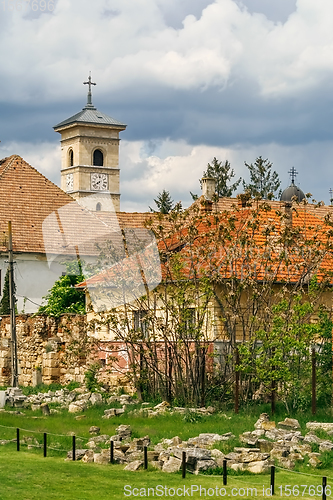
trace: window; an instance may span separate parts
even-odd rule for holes
[[[70,149],[69,152],[69,166],[73,166],[74,164],[74,154],[72,149]]]
[[[101,150],[97,149],[96,149],[93,154],[93,165],[96,166],[103,166],[103,154]]]
[[[101,211],[102,205],[101,207],[101,203],[97,203],[96,206],[96,211]]]
[[[147,325],[147,311],[145,310],[137,310],[139,311],[134,311],[133,315],[134,323],[134,329],[137,331],[141,330],[142,334],[146,337],[147,337],[148,330]]]

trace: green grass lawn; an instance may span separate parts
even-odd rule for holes
[[[146,471],[126,472],[123,465],[110,465],[87,464],[79,462],[65,462],[66,451],[71,449],[72,433],[83,438],[82,445],[89,436],[89,426],[98,425],[101,429],[101,433],[113,435],[117,426],[121,424],[131,424],[134,438],[148,434],[154,444],[164,438],[170,438],[177,435],[184,439],[195,436],[202,432],[212,432],[220,434],[231,431],[236,435],[247,430],[251,430],[260,413],[270,409],[264,406],[243,410],[236,417],[231,411],[227,414],[231,419],[218,414],[193,422],[184,422],[183,416],[178,415],[153,418],[131,417],[126,414],[116,418],[107,420],[102,419],[104,407],[91,408],[85,412],[86,418],[77,421],[74,415],[66,412],[48,417],[43,417],[41,413],[24,410],[25,416],[0,412],[0,439],[16,439],[16,427],[22,428],[21,438],[33,437],[31,444],[42,443],[43,432],[48,432],[48,445],[64,450],[61,452],[48,450],[48,457],[44,458],[42,448],[33,448],[28,450],[27,445],[23,445],[20,452],[16,452],[16,443],[11,443],[0,447],[0,500],[60,500],[123,499],[149,496],[159,498],[170,497],[175,489],[174,498],[184,497],[189,498],[218,498],[222,496],[233,498],[267,498],[267,490],[263,496],[263,489],[269,488],[270,480],[269,475],[229,475],[227,488],[223,491],[222,477],[187,475],[184,481],[180,474],[166,474],[154,469]],[[314,469],[299,464],[294,472],[276,471],[275,496],[282,498],[321,498],[320,487],[323,476],[329,476],[328,484],[333,486],[333,469],[328,459],[325,469]],[[306,421],[314,420],[309,414],[292,415],[299,419],[304,434]],[[220,449],[227,451],[240,443],[235,439],[230,443],[224,444]],[[328,421],[332,418],[327,412],[316,416],[316,421]],[[286,416],[281,408],[275,419],[277,423]],[[204,490],[195,491],[201,487],[206,489],[206,497]],[[64,437],[51,435],[50,433],[64,435]]]
[[[65,462],[62,458],[50,457],[45,458],[25,451],[16,452],[14,447],[10,449],[1,447],[0,452],[0,500],[93,500],[120,499],[147,496],[150,487],[149,497],[153,496],[152,489],[156,491],[154,496],[165,497],[156,493],[167,492],[169,498],[173,494],[172,488],[179,489],[175,497],[184,496],[184,486],[188,492],[187,497],[198,499],[203,498],[215,498],[223,496],[237,498],[249,497],[266,498],[270,482],[270,475],[254,475],[228,476],[228,484],[223,491],[222,477],[202,476],[195,476],[188,474],[184,480],[180,474],[166,474],[154,470],[131,472],[124,471],[121,465],[108,465],[86,464],[79,462]],[[322,475],[333,475],[331,470],[321,470],[316,477],[299,475],[293,473],[277,472],[275,482],[275,497],[286,497],[295,485],[299,485],[299,496],[294,488],[295,495],[291,494],[290,498],[301,497],[305,499],[316,498],[321,498],[320,490],[309,490],[309,486],[320,487]],[[199,487],[206,489],[206,497],[202,488],[201,497]],[[301,494],[306,485],[305,495]],[[263,487],[267,493],[263,496]],[[333,482],[327,481],[333,487]]]

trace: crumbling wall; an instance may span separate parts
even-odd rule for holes
[[[55,318],[42,315],[38,316],[25,314],[17,316],[16,321],[17,345],[19,365],[19,384],[25,386],[34,384],[41,378],[35,375],[41,374],[43,383],[58,382],[62,384],[66,384],[73,380],[79,382],[83,382],[85,372],[90,361],[89,357],[94,354],[87,352],[89,345],[87,338],[87,321],[85,315],[68,314]],[[3,316],[0,325],[0,386],[10,385],[11,371],[11,345],[10,322],[9,316]]]

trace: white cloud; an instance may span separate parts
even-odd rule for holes
[[[333,70],[333,5],[331,0],[298,0],[297,9],[284,24],[275,24],[264,16],[241,9],[231,0],[217,0],[204,8],[199,19],[190,14],[184,18],[182,28],[176,29],[167,26],[159,0],[94,0],[58,0],[54,14],[44,14],[32,19],[27,19],[22,12],[6,13],[5,25],[1,37],[1,50],[0,61],[4,80],[12,83],[4,88],[6,100],[26,100],[32,98],[37,87],[39,99],[59,99],[65,96],[72,98],[76,94],[83,77],[90,69],[101,78],[99,83],[103,91],[134,85],[155,84],[179,89],[223,87],[229,79],[246,76],[258,84],[264,94],[292,93],[319,84],[323,75]],[[79,82],[75,88],[69,82]]]
[[[333,69],[333,0],[297,0],[296,9],[285,22],[274,22],[268,16],[241,7],[233,0],[184,0],[187,6],[176,0],[57,0],[54,13],[30,17],[18,12],[5,12],[0,21],[1,98],[8,117],[2,115],[1,156],[18,153],[53,181],[60,183],[60,147],[42,137],[33,137],[33,143],[23,142],[14,136],[18,128],[24,137],[36,135],[34,127],[45,128],[49,117],[41,116],[43,106],[52,112],[52,104],[58,114],[67,100],[72,110],[72,101],[84,103],[85,91],[82,84],[91,69],[101,112],[122,100],[115,114],[120,120],[124,109],[133,142],[122,140],[120,153],[122,205],[124,209],[145,210],[162,188],[169,189],[174,199],[190,202],[189,191],[199,192],[199,179],[208,162],[214,157],[230,160],[237,176],[245,174],[244,161],[254,161],[257,156],[268,157],[282,176],[293,166],[308,172],[305,180],[309,180],[316,162],[321,166],[323,177],[309,183],[319,192],[316,197],[323,197],[319,183],[327,184],[330,175],[332,148],[329,142],[330,117],[328,112],[325,125],[316,101],[329,93],[328,86]],[[298,109],[290,107],[289,102],[302,101]],[[325,143],[313,141],[325,132]],[[282,146],[290,140],[299,143],[295,146]],[[142,141],[137,138],[148,137],[159,140]],[[59,119],[70,117],[71,110]],[[251,0],[252,7],[260,1]]]
[[[122,141],[120,148],[120,186],[122,211],[147,211],[149,206],[154,206],[153,199],[164,189],[169,191],[175,201],[182,201],[184,206],[188,206],[192,200],[189,192],[200,194],[199,180],[207,166],[214,156],[223,161],[228,159],[235,172],[235,179],[242,177],[248,181],[248,174],[244,162],[253,163],[259,155],[273,162],[273,170],[277,171],[282,182],[283,189],[289,185],[288,172],[293,165],[298,172],[297,181],[304,192],[311,192],[317,200],[329,201],[329,188],[333,186],[322,181],[331,177],[331,159],[333,155],[333,144],[329,142],[312,142],[301,148],[297,146],[282,146],[275,143],[256,145],[236,145],[232,148],[224,148],[204,145],[192,146],[183,141],[174,141],[167,140],[156,143],[154,154],[146,154],[152,146],[143,141]],[[17,154],[44,175],[58,185],[60,184],[61,152],[60,145],[45,142],[36,144],[14,142],[4,145],[0,144],[0,158]]]
[[[61,152],[60,146],[50,142],[28,143],[30,142],[17,142],[13,141],[0,145],[0,157],[2,158],[10,156],[15,154],[22,157],[24,160],[54,183],[60,185]]]
[[[183,142],[166,141],[161,143],[156,155],[147,156],[144,152],[144,143],[138,142],[122,143],[121,162],[121,211],[147,211],[149,206],[154,205],[153,200],[163,189],[170,191],[171,195],[175,201],[182,201],[184,206],[188,206],[191,202],[190,191],[200,195],[200,187],[199,180],[207,166],[214,156],[223,161],[228,159],[235,172],[235,180],[241,177],[248,182],[249,178],[244,162],[253,163],[258,156],[269,159],[273,164],[272,169],[277,171],[281,180],[281,189],[285,188],[291,183],[288,172],[293,165],[298,172],[297,181],[304,192],[311,192],[316,200],[329,200],[329,186],[322,181],[325,176],[329,177],[328,166],[333,153],[333,144],[329,142],[325,143],[313,142],[302,148],[295,146],[284,146],[274,143],[249,146],[237,145],[233,148],[220,148],[205,145],[191,146]],[[320,171],[321,175],[313,175],[314,171]]]
[[[256,79],[263,93],[267,95],[277,95],[292,94],[296,95],[300,91],[318,86],[321,82],[323,76],[333,70],[333,3],[329,0],[321,0],[314,2],[310,0],[297,0],[297,11],[290,16],[285,24],[272,25],[253,15],[243,32],[238,34],[246,50],[242,64],[252,79]]]

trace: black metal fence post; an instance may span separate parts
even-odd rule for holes
[[[186,476],[186,453],[184,450],[182,453],[182,478],[184,479]]]
[[[73,452],[72,460],[75,461],[76,459],[76,442],[75,435],[73,435],[72,440],[72,454]]]
[[[275,481],[275,466],[271,466],[271,477],[270,481],[271,495],[274,495]]]
[[[48,456],[47,455],[47,433],[44,433],[44,457]]]
[[[323,477],[322,480],[322,500],[326,500],[326,491],[327,481],[327,477]]]
[[[110,441],[110,463],[114,464],[114,443],[112,439]]]
[[[227,461],[225,458],[223,461],[223,485],[226,486],[227,484]]]
[[[17,436],[17,451],[20,451],[20,430],[18,427],[16,432]]]

